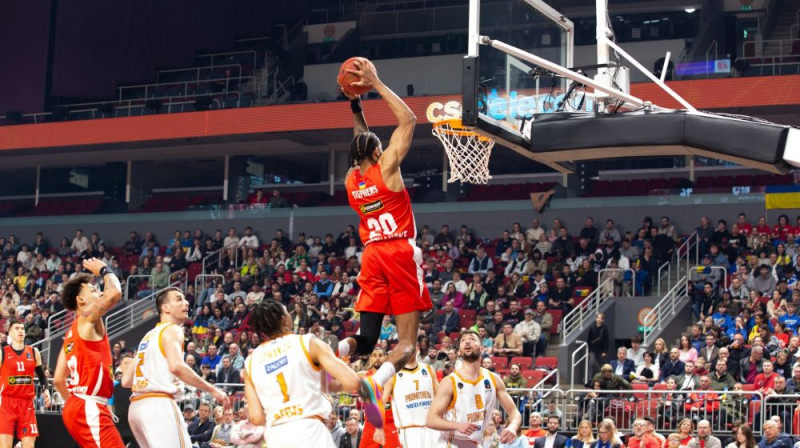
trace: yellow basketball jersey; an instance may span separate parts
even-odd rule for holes
[[[482,442],[482,433],[491,419],[492,411],[497,407],[497,390],[495,376],[486,369],[481,368],[479,376],[474,382],[466,380],[458,372],[454,372],[445,379],[452,382],[453,390],[453,398],[445,418],[451,421],[475,423],[479,428],[469,436],[463,434],[456,431],[451,433],[450,439],[463,440],[469,440],[479,444]]]
[[[137,347],[136,357],[133,361],[136,365],[134,373],[132,392],[132,399],[142,395],[153,393],[160,393],[170,395],[177,399],[183,390],[182,383],[175,376],[170,373],[163,342],[163,333],[172,323],[160,323],[147,333]]]
[[[265,411],[267,428],[305,418],[328,418],[332,408],[330,402],[324,398],[321,388],[323,376],[321,369],[312,363],[309,353],[309,345],[313,334],[302,335],[288,334],[282,337],[260,344],[246,360],[245,368]]]
[[[427,364],[419,363],[415,369],[411,370],[403,368],[393,376],[393,385],[391,401],[394,421],[397,428],[401,428],[425,426],[427,414],[432,402],[434,395],[433,379],[435,375],[434,370]]]

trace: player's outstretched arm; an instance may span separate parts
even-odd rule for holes
[[[355,393],[359,390],[360,380],[358,374],[351,369],[340,359],[333,352],[329,345],[316,338],[311,338],[309,344],[309,354],[313,362],[319,365],[339,383],[343,392],[351,393]]]
[[[354,116],[354,136],[364,133],[369,132],[369,128],[366,121],[365,115],[362,108],[360,95],[354,95],[347,92],[339,86],[339,89],[342,94],[350,100],[351,110]]]
[[[521,424],[521,415],[514,402],[507,390],[502,380],[498,375],[491,373],[494,377],[495,382],[497,389],[497,395],[499,403],[503,408],[508,416],[507,422],[508,423],[501,433],[500,438],[501,443],[512,443],[516,438],[516,433]]]
[[[230,401],[227,394],[206,381],[194,372],[184,361],[181,347],[183,342],[183,333],[179,326],[174,325],[170,325],[162,333],[163,343],[170,373],[183,382],[188,385],[205,391],[211,394],[219,403],[223,405],[226,409],[230,407]]]
[[[82,314],[83,317],[96,324],[96,329],[98,333],[103,334],[105,330],[102,327],[102,317],[120,301],[121,297],[121,288],[120,283],[116,276],[106,265],[103,261],[95,258],[83,260],[83,267],[96,276],[103,276],[104,288],[99,299],[86,309]]]
[[[67,379],[66,375],[67,371],[67,361],[63,349],[59,351],[59,355],[54,373],[54,386],[60,394],[65,402],[69,398],[70,394],[67,388]]]
[[[381,157],[381,163],[388,173],[397,170],[410,149],[417,118],[405,102],[378,78],[377,71],[371,62],[360,57],[355,63],[357,70],[351,70],[351,73],[358,75],[361,79],[352,85],[372,86],[387,103],[392,113],[398,121],[398,125],[391,137],[389,144]]]
[[[478,426],[472,423],[462,422],[455,422],[444,419],[443,417],[454,397],[453,384],[449,379],[445,379],[440,384],[428,412],[426,420],[426,426],[432,429],[440,431],[458,431],[466,435],[469,435],[478,430]]]
[[[248,410],[248,419],[253,425],[262,426],[266,424],[266,416],[262,405],[251,379],[247,368],[245,368],[244,378],[245,390],[245,394]]]

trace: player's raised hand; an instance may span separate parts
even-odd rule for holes
[[[350,93],[345,90],[339,85],[337,85],[339,92],[344,95],[347,99],[351,101],[360,98],[360,95],[355,95]]]
[[[85,269],[89,270],[92,274],[96,276],[100,275],[100,272],[103,267],[106,267],[106,265],[103,261],[96,258],[90,258],[83,261],[82,264]]]
[[[500,442],[506,444],[504,443],[509,443],[513,442],[516,438],[516,435],[512,432],[506,428],[501,432],[500,437]]]
[[[360,78],[358,81],[351,83],[351,85],[369,87],[373,87],[380,82],[377,73],[375,66],[368,60],[364,58],[358,58],[354,63],[357,69],[349,69],[348,72],[352,74],[356,75]]]
[[[479,429],[479,427],[473,423],[461,423],[459,424],[460,428],[459,427],[458,431],[468,436],[470,435]]]
[[[225,392],[220,389],[215,387],[212,391],[211,394],[218,403],[222,404],[224,409],[231,409],[231,403],[229,397],[226,392]]]

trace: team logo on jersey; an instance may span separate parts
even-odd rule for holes
[[[426,369],[422,369],[421,373],[423,377],[424,376],[427,376],[428,374]]]
[[[29,360],[33,359],[31,358],[31,354],[29,352],[27,353],[26,354],[26,358]]]
[[[490,383],[491,382],[487,379],[485,380],[484,381],[484,387],[488,389],[490,389],[491,388]]]
[[[463,383],[459,382],[457,384],[458,389],[463,389],[464,385],[463,387]]]
[[[358,186],[359,190],[362,190],[366,188],[366,182],[362,180],[358,182]]]
[[[400,372],[398,373],[398,377],[402,378],[403,374],[404,373]]]
[[[267,374],[271,373],[287,365],[288,364],[288,360],[287,356],[284,356],[275,361],[265,365],[265,370]]]
[[[368,204],[362,205],[360,207],[361,212],[364,214],[368,214],[381,210],[384,206],[384,205],[380,199],[376,201]]]
[[[72,352],[73,348],[73,344],[71,341],[70,343],[66,345],[64,349],[66,355]]]
[[[354,199],[359,199],[371,196],[379,193],[378,187],[373,185],[371,186],[366,186],[366,184],[361,181],[358,185],[360,190],[355,190],[350,193]]]

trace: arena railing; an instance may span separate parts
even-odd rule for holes
[[[221,266],[223,260],[227,254],[227,249],[236,245],[232,244],[209,253],[203,259],[202,265],[202,269],[203,273],[209,272],[208,269],[215,269]],[[234,261],[236,267],[240,266],[239,265],[239,250],[235,250]]]
[[[133,277],[133,279],[137,278],[148,279],[148,288],[151,294],[155,291],[154,280],[153,275],[143,274],[133,274],[135,275],[130,275],[126,278],[125,283],[123,294],[123,300],[130,300],[130,282]],[[134,291],[134,294],[138,293],[138,291]]]
[[[563,345],[575,331],[580,331],[584,323],[588,320],[593,320],[599,311],[601,305],[613,296],[614,288],[614,282],[613,278],[608,278],[599,285],[586,299],[563,318],[561,326],[561,340]]]
[[[253,64],[252,65],[253,69],[257,69],[257,54],[255,50],[245,50],[226,53],[214,53],[201,55],[197,55],[197,59],[204,58],[210,58],[209,65],[203,65],[195,67],[191,67],[174,69],[159,70],[156,74],[156,83],[160,82],[160,78],[162,74],[170,73],[193,72],[197,73],[196,74],[195,80],[200,80],[200,73],[204,70],[210,71],[233,65],[231,64],[215,65],[215,58],[219,59],[221,57],[235,57],[238,55],[252,55]]]
[[[603,268],[598,273],[598,279],[604,279],[603,274],[609,272],[622,273],[623,276],[619,283],[621,290],[619,294],[616,294],[616,288],[614,291],[615,295],[620,296],[625,295],[626,284],[630,286],[630,294],[635,297],[636,295],[635,280],[636,282],[636,273],[633,269],[629,268]],[[631,279],[627,280],[623,277],[627,271],[631,273]],[[617,280],[615,279],[614,284],[615,289],[617,285]]]
[[[757,435],[761,434],[762,423],[774,415],[780,415],[782,423],[792,421],[788,416],[793,415],[796,407],[797,395],[771,395],[766,397],[758,391],[677,391],[645,389],[619,390],[570,389],[566,391],[555,388],[507,388],[522,417],[523,426],[527,428],[531,412],[561,416],[561,431],[575,433],[581,420],[587,420],[595,424],[606,418],[612,419],[621,433],[631,433],[633,421],[638,418],[650,417],[655,420],[656,431],[664,435],[675,432],[680,421],[688,419],[694,422],[708,420],[716,436],[730,434],[732,423],[737,420],[747,422]],[[333,393],[331,397],[334,410],[343,422],[352,409],[363,410],[363,404],[355,394]],[[43,413],[61,414],[64,401],[50,382],[47,387],[51,397],[51,406],[44,407],[42,389],[37,386],[37,395],[34,400],[36,412]],[[217,406],[209,394],[184,385],[184,392],[177,402],[180,408],[191,406],[194,410],[203,402]],[[216,386],[228,392],[234,411],[246,404],[243,392],[244,385],[240,383],[228,384],[219,382]],[[786,426],[783,432],[792,432],[792,428]],[[498,407],[501,413],[506,414],[502,408]]]
[[[206,279],[214,279],[218,278],[222,280],[220,284],[225,285],[225,277],[220,274],[207,274],[203,273],[196,276],[194,286],[195,296],[199,298],[203,291],[207,288],[206,284]]]
[[[44,364],[47,365],[53,339],[65,335],[70,328],[75,319],[75,313],[67,309],[63,309],[49,317],[45,334],[45,338],[31,345],[36,347],[40,352]]]
[[[579,383],[584,384],[589,381],[588,374],[588,370],[590,359],[589,357],[588,342],[576,340],[575,342],[577,345],[571,355],[570,376],[570,384],[573,388],[576,385],[575,380],[575,371],[582,361],[584,364],[583,378]]]
[[[156,312],[154,305],[156,296],[164,289],[171,287],[175,287],[185,291],[188,279],[187,270],[183,269],[170,274],[170,283],[164,288],[158,290],[139,300],[128,301],[125,306],[107,315],[105,321],[106,329],[109,339],[113,339],[128,330],[135,327],[154,316]]]
[[[228,68],[233,68],[237,72],[235,76],[220,77],[220,78],[198,79],[191,81],[170,81],[124,86],[117,88],[118,94],[117,96],[119,101],[123,101],[124,92],[136,89],[140,90],[144,89],[145,94],[144,98],[150,98],[149,93],[157,89],[180,85],[185,87],[189,84],[197,85],[218,83],[222,81],[228,83],[231,81],[238,81],[239,83],[250,78],[255,78],[252,76],[242,76],[242,64],[229,64],[215,67],[206,67],[192,68],[191,71],[197,71],[198,77],[201,71],[206,70],[210,72]]]
[[[654,341],[654,337],[659,334],[677,313],[682,302],[688,299],[688,280],[685,276],[678,280],[672,289],[666,293],[662,299],[647,313],[642,322],[643,328],[643,345],[646,347],[651,345]]]

